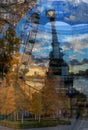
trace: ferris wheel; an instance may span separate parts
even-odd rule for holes
[[[32,12],[31,10],[30,15],[26,22],[24,26],[21,34],[22,42],[21,46],[24,48],[23,51],[23,53],[27,53],[31,54],[33,47],[36,39],[37,29],[38,31],[39,18],[39,14],[36,12]],[[27,31],[28,27],[29,29],[27,33],[26,31]],[[26,34],[25,35],[25,31],[26,33]]]
[[[18,69],[18,74],[20,81],[22,81],[24,83],[25,87],[28,87],[26,88],[29,92],[32,88],[33,91],[35,91],[39,92],[40,90],[40,88],[37,88],[35,84],[35,86],[33,86],[30,84],[28,83],[32,80],[27,78],[26,77],[26,72],[28,71],[24,72],[24,70],[29,68],[30,66],[30,62],[29,64],[30,60],[30,57],[32,54],[33,49],[36,42],[36,38],[38,30],[40,17],[39,12],[36,10],[34,9],[29,11],[29,16],[26,21],[24,27],[22,29],[21,36],[20,34],[22,41],[22,42],[20,46],[20,51],[22,54],[22,55]],[[21,67],[23,64],[24,68],[23,72],[21,71]]]
[[[20,70],[21,66],[24,64],[23,61],[25,59],[26,59],[26,63],[28,63],[23,66],[25,67],[26,69],[29,63],[29,59],[33,49],[36,39],[37,31],[38,31],[39,19],[39,11],[35,9],[32,9],[28,11],[29,15],[29,17],[28,15],[25,23],[22,29],[21,35],[20,38],[22,41],[20,45],[20,49],[19,52],[22,48],[23,49],[22,51],[22,55],[20,59],[20,63],[18,67],[18,72],[17,70],[20,81],[21,80],[25,79],[24,71],[21,75]],[[4,29],[3,27],[1,34],[0,35],[1,38],[5,37],[4,36],[6,31],[10,28],[15,30],[16,31],[17,26],[18,28],[20,27],[19,24],[20,22],[16,25],[11,24],[8,20],[4,20],[3,18],[3,20],[5,23]],[[15,13],[14,11],[10,10],[8,10],[8,11],[14,15]],[[2,3],[2,8],[6,9],[7,12],[7,6],[5,8],[3,4]],[[18,3],[13,3],[15,4],[9,5],[8,6],[11,6]],[[25,58],[25,55],[26,55],[27,58]],[[25,32],[28,31],[27,33]],[[35,89],[34,87],[33,89]],[[28,29],[30,30],[27,30]]]

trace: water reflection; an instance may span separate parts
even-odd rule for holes
[[[75,88],[86,95],[88,100],[88,78],[85,78],[81,76],[80,76],[76,78],[75,78],[73,82],[73,87]]]

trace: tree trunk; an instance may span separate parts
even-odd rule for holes
[[[41,119],[41,115],[39,113],[39,123]]]
[[[35,114],[35,120],[37,120],[37,114]]]
[[[17,120],[19,120],[19,113],[17,111]]]
[[[15,122],[16,120],[16,112],[13,113],[14,119]]]
[[[4,65],[2,63],[2,81],[3,79],[4,69]]]
[[[22,111],[22,116],[21,121],[22,125],[24,122],[24,115]]]
[[[9,120],[12,121],[13,121],[13,114],[11,113],[9,117]]]

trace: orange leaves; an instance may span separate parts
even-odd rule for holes
[[[16,106],[14,92],[14,88],[11,86],[7,88],[3,88],[5,92],[4,95],[5,96],[1,99],[3,100],[4,97],[4,100],[3,104],[1,108],[1,113],[3,114],[7,114],[7,115],[13,112],[13,110],[14,112],[16,108],[14,107]]]
[[[31,105],[31,109],[32,113],[36,114],[40,114],[41,116],[42,112],[42,108],[41,95],[39,93],[35,92],[32,96]]]
[[[19,59],[21,58],[17,56],[19,55],[15,55],[11,61],[10,60],[10,65],[13,66],[14,65],[18,65],[20,63]]]
[[[2,68],[0,68],[2,75],[2,79],[4,75],[5,74],[11,69],[13,65],[18,65],[19,63],[19,61],[18,56],[14,55],[19,52],[19,49],[21,41],[16,37],[16,32],[12,29],[9,28],[6,32],[5,36],[0,40],[0,67]]]
[[[23,92],[23,89],[22,91],[19,85],[20,84],[15,83],[15,86],[13,83],[12,86],[5,87],[1,87],[0,92],[0,107],[1,109],[0,110],[1,114],[5,114],[6,115],[10,114],[15,111],[17,112],[24,111],[29,111],[30,101],[30,100],[27,95]]]
[[[52,77],[50,77],[46,79],[46,82],[44,88],[42,90],[42,99],[44,110],[46,114],[50,114],[55,113],[58,106],[58,97],[56,93],[55,87],[55,83]]]

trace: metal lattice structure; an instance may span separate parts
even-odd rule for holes
[[[5,14],[10,14],[8,15],[7,16],[9,17],[6,17],[4,19],[4,14],[2,18],[2,14],[1,16],[0,21],[1,24],[2,22],[2,28],[1,28],[2,30],[1,31],[0,38],[4,37],[6,35],[5,32],[10,28],[14,29],[14,31],[17,25],[16,24],[23,15],[25,15],[25,12],[29,10],[31,10],[31,9],[34,5],[33,6],[34,2],[35,1],[29,2],[31,1],[24,1],[23,3],[15,2],[11,3],[9,2],[7,3],[1,2],[0,5],[1,12],[0,13],[3,14],[3,13]],[[28,26],[30,26],[30,30],[27,36],[27,37],[26,41],[21,44],[20,46],[24,48],[23,53],[20,59],[20,63],[18,69],[18,74],[20,79],[21,79],[25,78],[23,73],[23,75],[20,75],[20,68],[23,63],[24,65],[23,61],[25,58],[25,54],[27,57],[26,62],[28,63],[25,65],[25,69],[26,67],[29,63],[29,59],[32,52],[33,47],[35,43],[36,36],[38,28],[39,20],[39,14],[36,12],[34,12],[30,11],[30,15],[28,23],[29,23]],[[25,27],[27,26],[27,22],[24,26],[23,31],[21,37],[21,38],[25,36],[24,35]],[[23,6],[24,11],[23,13],[21,12],[20,11]],[[12,21],[11,17],[10,18],[9,15],[13,17],[13,21],[14,20],[12,23],[11,19]],[[19,11],[17,14],[17,10],[15,9],[19,9]],[[6,12],[2,12],[3,9]]]

